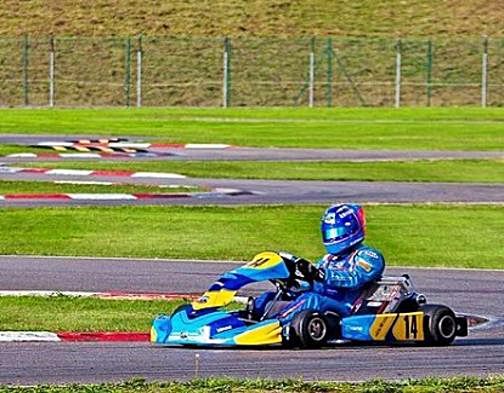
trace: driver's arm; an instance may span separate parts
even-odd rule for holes
[[[280,250],[279,254],[282,258],[292,264],[295,269],[302,277],[297,277],[310,283],[314,281],[323,281],[324,276],[322,270],[318,268],[311,262],[305,259]]]

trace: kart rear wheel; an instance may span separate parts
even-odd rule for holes
[[[297,315],[293,320],[291,326],[296,340],[300,347],[305,348],[317,348],[325,345],[329,336],[329,325],[325,316],[324,316],[318,312],[311,310],[304,310]]]
[[[457,331],[457,321],[454,312],[449,308],[443,305],[425,305],[420,308],[425,314],[424,324],[425,328],[425,343],[429,345],[435,345],[439,346],[448,345],[454,341]]]

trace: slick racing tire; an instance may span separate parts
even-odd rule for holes
[[[304,310],[294,317],[291,325],[295,338],[293,338],[301,348],[318,348],[324,346],[329,338],[330,330],[326,317],[318,312],[311,310]]]
[[[425,343],[428,345],[442,346],[451,344],[455,338],[457,330],[457,321],[454,312],[449,308],[443,305],[425,305],[420,308],[425,314],[424,322],[425,326]]]

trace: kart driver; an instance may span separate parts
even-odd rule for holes
[[[330,311],[338,313],[342,317],[349,315],[352,311],[352,306],[361,293],[363,286],[368,283],[379,279],[384,271],[385,263],[383,256],[378,250],[363,244],[365,237],[365,216],[363,208],[356,204],[338,204],[329,207],[322,216],[321,223],[322,240],[327,252],[315,265],[303,259],[284,252],[279,253],[283,258],[293,262],[302,275],[314,284],[308,290],[299,292],[293,295],[293,300],[284,303],[280,309],[276,307],[276,315],[283,324],[289,322],[302,310],[310,309],[322,312]],[[265,310],[267,302],[272,300],[271,293],[266,293],[256,299],[255,308]]]

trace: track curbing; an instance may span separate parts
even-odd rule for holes
[[[147,342],[151,339],[149,332],[100,331],[96,332],[60,332],[38,331],[0,331],[0,342]],[[57,296],[86,297],[95,297],[103,299],[116,300],[195,300],[200,294],[190,293],[178,293],[174,292],[160,293],[153,292],[145,293],[130,293],[117,291],[111,292],[60,291],[34,290],[0,290],[0,297],[5,296],[42,296],[46,297]],[[243,304],[247,302],[247,297],[240,296],[235,298],[236,301]]]
[[[0,195],[0,201],[4,202],[15,201],[19,202],[28,201],[50,201],[54,200],[63,201],[70,201],[74,200],[81,201],[113,201],[130,200],[128,201],[141,200],[172,199],[183,198],[202,198],[216,196],[227,196],[232,197],[237,196],[254,195],[254,192],[245,190],[233,189],[216,189],[216,190],[205,192],[192,192],[152,193],[141,193],[141,192],[129,194],[125,193],[32,193],[6,194]]]
[[[0,331],[0,342],[84,342],[145,342],[149,341],[149,332],[60,332],[58,333],[46,331]]]
[[[107,177],[114,176],[121,177],[144,178],[176,179],[184,179],[188,178],[184,175],[176,173],[158,172],[137,172],[125,170],[92,170],[70,169],[35,168],[14,167],[8,166],[2,166],[0,169],[0,173],[9,174],[29,173],[34,174],[58,176],[75,176]]]

